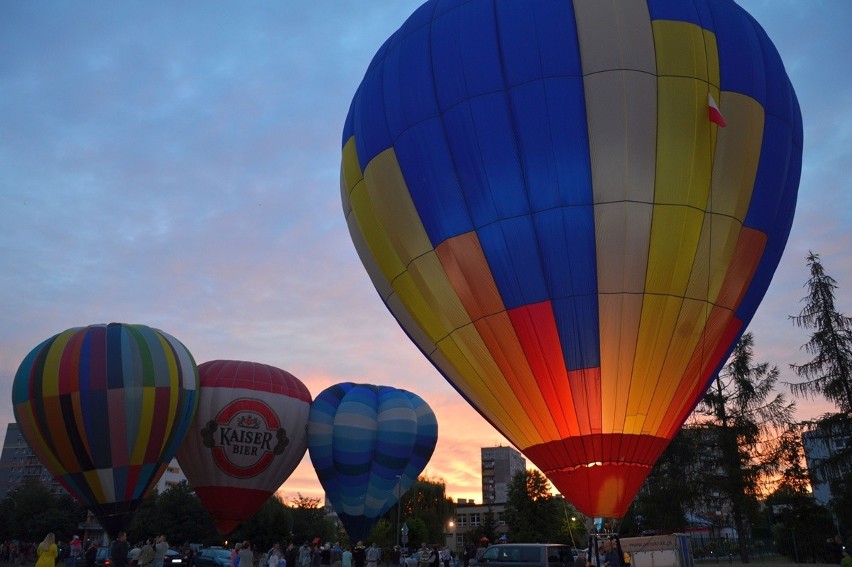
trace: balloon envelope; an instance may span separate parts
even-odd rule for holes
[[[777,52],[757,22],[729,0],[605,2],[469,0],[465,2],[428,1],[379,49],[354,97],[344,128],[341,185],[343,206],[353,242],[381,298],[413,341],[461,394],[552,480],[564,496],[588,516],[622,517],[650,469],[697,402],[752,317],[778,264],[791,227],[801,166],[802,126],[797,100]]]
[[[29,445],[42,463],[68,491],[97,516],[102,526],[113,536],[126,527],[139,503],[154,487],[177,450],[196,411],[198,378],[196,365],[189,351],[173,337],[161,331],[142,325],[111,323],[69,329],[46,340],[28,354],[16,373],[12,393],[15,417]]]
[[[307,426],[312,396],[306,386],[292,374],[278,368],[260,363],[228,360],[214,360],[199,365],[200,384],[197,416],[177,454],[178,461],[192,487],[211,516],[220,534],[228,534],[254,515],[272,493],[278,490],[303,458],[307,447]]]
[[[308,444],[311,461],[328,498],[352,541],[364,540],[375,524],[413,484],[430,459],[437,441],[438,426],[434,413],[425,401],[411,392],[390,387],[363,384],[341,383],[328,388],[318,395],[311,407],[308,432]]]

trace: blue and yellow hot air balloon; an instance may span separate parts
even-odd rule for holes
[[[802,125],[798,102],[775,47],[752,17],[730,0],[661,0],[610,2],[591,0],[431,0],[418,9],[379,49],[354,97],[344,128],[341,189],[344,210],[354,245],[381,298],[411,339],[456,389],[546,475],[567,499],[589,516],[622,517],[650,469],[685,420],[755,313],[781,257],[792,223],[801,167]]]
[[[327,497],[337,513],[351,541],[364,540],[374,525],[414,483],[431,458],[437,441],[438,425],[434,413],[424,400],[411,392],[391,387],[347,382],[331,386],[318,395],[311,406],[308,424],[308,449],[310,458]]]
[[[118,531],[126,529],[138,504],[151,492],[183,440],[197,408],[198,372],[193,357],[183,344],[164,332],[142,325],[112,323],[69,329],[46,340],[30,352],[21,364],[14,379],[12,394],[14,414],[25,438],[40,461],[68,491],[97,516],[102,526],[114,537]]]

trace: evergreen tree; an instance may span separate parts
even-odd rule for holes
[[[701,497],[701,476],[706,472],[701,464],[699,453],[702,444],[695,442],[696,431],[685,427],[672,440],[666,450],[653,468],[638,494],[625,519],[628,529],[635,525],[636,536],[647,530],[663,533],[683,531],[686,525],[685,516],[687,510],[692,509]]]
[[[452,499],[446,495],[446,483],[442,480],[420,476],[410,489],[403,494],[400,501],[402,519],[399,524],[407,523],[411,532],[409,536],[409,546],[413,545],[418,546],[422,541],[433,542],[443,542],[448,528],[449,522],[455,518],[455,505]],[[387,512],[384,517],[391,525],[396,525],[396,507],[392,507]],[[425,533],[414,533],[414,524],[409,520],[415,518],[422,521],[425,528]]]
[[[814,331],[809,340],[804,346],[805,351],[814,357],[802,365],[790,365],[796,374],[805,381],[790,385],[791,391],[796,397],[810,397],[819,394],[836,404],[842,414],[852,415],[852,318],[843,315],[835,309],[834,293],[837,288],[836,280],[825,273],[818,254],[810,252],[806,259],[811,273],[807,283],[808,295],[802,300],[806,303],[799,315],[790,317],[797,326]]]
[[[799,315],[790,317],[796,326],[811,330],[812,334],[803,349],[814,358],[803,364],[792,364],[791,368],[804,381],[788,384],[794,396],[811,398],[821,395],[836,405],[839,411],[833,414],[827,414],[811,425],[821,434],[830,453],[828,457],[813,467],[812,476],[829,482],[833,500],[831,505],[840,524],[848,529],[852,524],[852,514],[849,510],[849,504],[852,500],[852,445],[846,444],[846,448],[835,451],[834,438],[849,438],[852,434],[852,319],[838,312],[835,306],[835,291],[838,287],[834,279],[826,274],[818,254],[810,252],[807,258],[810,276],[806,284],[809,293],[801,300],[806,303]]]
[[[526,470],[516,474],[510,483],[505,511],[506,521],[509,527],[509,540],[513,542],[545,542],[570,543],[570,539],[565,539],[566,530],[562,503],[552,496],[547,478],[537,470]]]
[[[715,461],[707,478],[715,490],[724,495],[730,503],[730,518],[738,533],[740,559],[744,562],[749,562],[748,541],[750,524],[758,512],[757,497],[761,491],[761,481],[779,472],[779,440],[783,432],[789,429],[795,405],[773,390],[778,378],[778,369],[765,363],[755,364],[753,360],[753,334],[745,333],[737,344],[728,363],[719,374],[697,409],[708,418],[705,422],[715,441],[715,446],[705,455]]]

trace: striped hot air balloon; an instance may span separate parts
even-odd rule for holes
[[[343,207],[353,242],[382,300],[416,345],[471,404],[548,476],[563,495],[589,516],[622,517],[651,468],[689,414],[753,316],[771,281],[791,228],[801,167],[802,125],[798,102],[775,47],[754,19],[731,0],[662,0],[605,2],[596,0],[431,0],[418,9],[379,49],[354,97],[344,126],[341,183]]]
[[[374,525],[414,483],[431,458],[437,441],[438,425],[432,408],[416,394],[392,387],[364,384],[342,383],[331,386],[318,395],[311,406],[308,431],[308,447],[311,460],[327,498],[332,505],[352,541],[364,540]]]
[[[112,536],[126,528],[137,506],[153,489],[183,440],[197,407],[198,371],[193,357],[183,344],[165,332],[142,325],[111,323],[69,329],[46,340],[30,352],[21,364],[14,379],[12,398],[15,417],[27,442],[41,462],[68,491],[97,516],[101,524]]]

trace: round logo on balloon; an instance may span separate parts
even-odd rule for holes
[[[246,399],[238,399],[225,406],[214,419],[209,420],[200,431],[204,446],[211,450],[214,462],[224,473],[236,478],[250,478],[259,474],[267,469],[276,455],[283,453],[290,441],[277,416],[270,406],[260,400]]]

